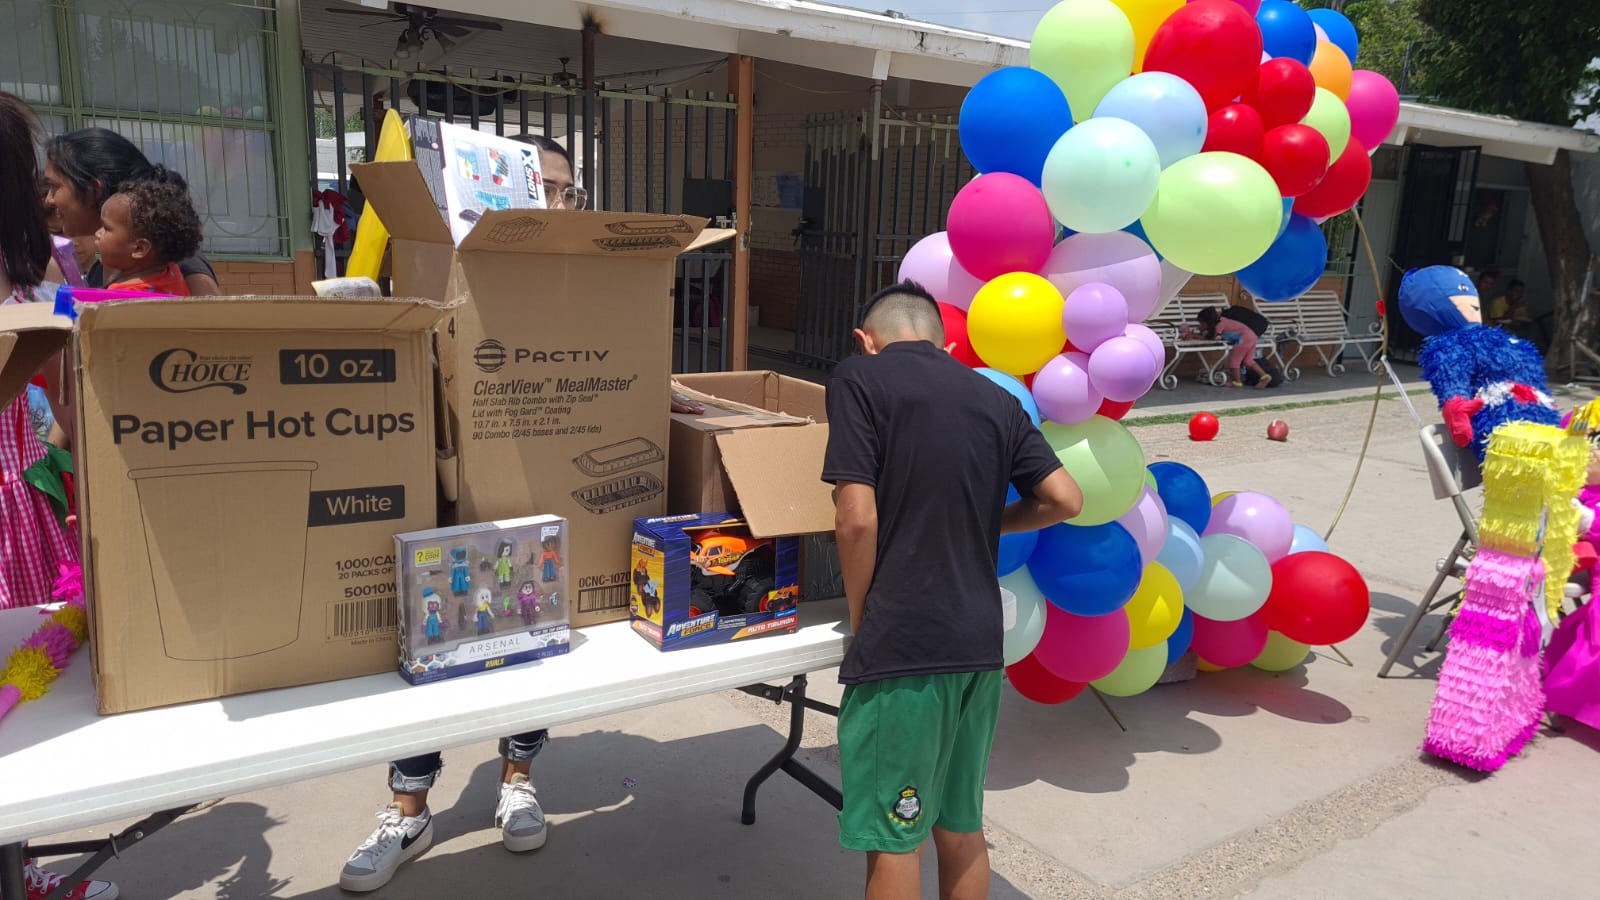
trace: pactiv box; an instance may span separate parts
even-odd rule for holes
[[[78,487],[96,681],[101,712],[116,712],[381,672],[393,667],[396,615],[392,534],[436,525],[430,333],[441,308],[420,301],[283,298],[136,300],[82,306],[76,329]]]

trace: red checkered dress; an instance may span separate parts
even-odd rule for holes
[[[0,411],[0,609],[48,603],[60,561],[78,561],[80,557],[76,530],[64,530],[55,516],[47,496],[22,479],[22,473],[45,456],[46,449],[32,425],[27,394],[24,390]],[[6,299],[6,304],[31,298],[19,292]]]

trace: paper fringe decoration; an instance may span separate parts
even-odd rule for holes
[[[70,661],[71,654],[87,639],[88,625],[85,609],[81,565],[63,561],[51,593],[56,599],[66,601],[67,605],[50,614],[49,620],[41,626],[13,652],[0,673],[0,720],[20,703],[36,700],[47,692],[60,673]]]

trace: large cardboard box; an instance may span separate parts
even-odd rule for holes
[[[119,712],[252,691],[392,670],[396,645],[393,534],[436,525],[430,332],[440,313],[439,305],[409,300],[233,298],[119,302],[82,307],[76,328],[78,482],[96,683],[101,712]]]
[[[462,303],[438,327],[439,360],[454,463],[441,472],[447,498],[456,500],[455,519],[467,523],[546,513],[568,518],[572,532],[570,570],[576,594],[571,613],[575,628],[628,618],[629,558],[633,519],[665,513],[672,322],[671,288],[678,254],[729,238],[732,231],[705,228],[705,220],[691,217],[553,210],[498,210],[486,212],[456,247],[415,162],[392,162],[355,167],[365,194],[394,234],[396,286]],[[441,290],[437,265],[449,258],[451,275]]]
[[[831,535],[835,523],[831,490],[820,478],[827,437],[825,390],[821,385],[768,371],[678,375],[676,388],[706,406],[703,415],[672,414],[668,512],[673,515],[724,512],[741,516],[756,537]],[[837,577],[837,554],[831,540],[809,537],[801,541],[801,600],[837,596],[843,588]]]

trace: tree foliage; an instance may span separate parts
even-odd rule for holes
[[[1438,38],[1432,27],[1419,17],[1419,8],[1423,0],[1355,0],[1346,5],[1343,11],[1357,28],[1361,43],[1357,66],[1384,74],[1403,94],[1416,94],[1416,84],[1425,81],[1423,62],[1427,55],[1426,48]]]
[[[1558,125],[1569,125],[1595,111],[1593,62],[1600,53],[1600,1],[1520,0],[1514,4],[1484,0],[1416,0],[1421,17],[1436,31],[1439,39],[1423,47],[1422,92],[1449,106]],[[1383,0],[1367,0],[1367,6]]]

